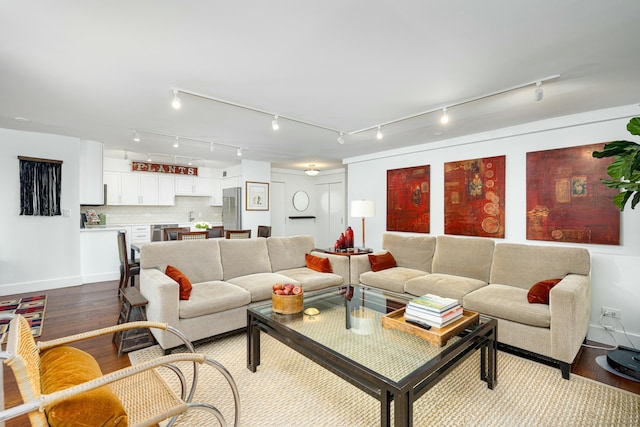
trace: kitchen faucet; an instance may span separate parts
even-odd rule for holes
[[[189,211],[189,222],[193,222],[195,218],[194,216],[194,212],[193,211]]]

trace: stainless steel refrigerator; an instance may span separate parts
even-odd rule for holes
[[[222,215],[224,230],[237,230],[242,229],[241,204],[241,196],[242,192],[240,187],[235,187],[233,188],[229,188],[223,189],[223,215]]]

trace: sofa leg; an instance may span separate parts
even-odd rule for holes
[[[570,373],[571,365],[567,363],[563,362],[559,362],[560,368],[562,375],[563,379],[569,380],[570,378]]]

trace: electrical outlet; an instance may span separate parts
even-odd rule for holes
[[[601,314],[606,317],[609,317],[621,320],[621,309],[613,308],[602,306],[601,309]]]

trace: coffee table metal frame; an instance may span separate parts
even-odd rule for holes
[[[483,316],[479,326],[464,331],[460,340],[445,349],[439,354],[400,380],[394,381],[362,365],[294,330],[288,328],[286,324],[263,315],[257,310],[261,307],[254,307],[247,310],[247,368],[255,373],[260,363],[260,331],[264,332],[379,400],[381,404],[381,426],[391,426],[391,402],[394,401],[394,426],[413,426],[413,403],[462,362],[477,350],[481,351],[480,379],[486,382],[489,389],[493,389],[497,382],[497,320]],[[325,293],[333,298],[342,286],[314,293],[314,295]],[[409,298],[403,295],[393,294],[396,298],[404,298],[408,302]]]

